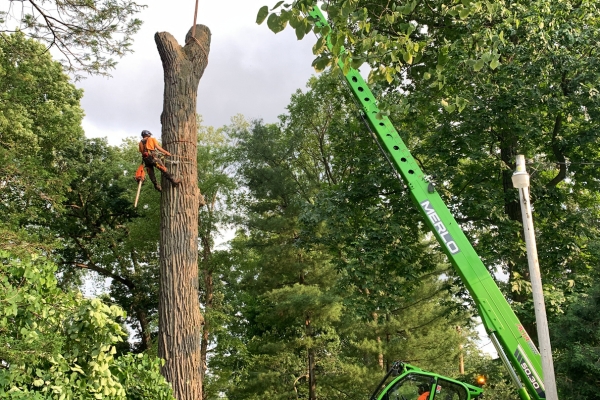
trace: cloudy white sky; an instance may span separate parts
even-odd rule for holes
[[[267,28],[266,23],[260,26],[255,23],[256,15],[262,5],[274,6],[277,0],[199,0],[198,22],[211,28],[212,39],[208,65],[200,82],[198,93],[198,113],[202,115],[205,124],[217,127],[228,124],[233,115],[242,114],[249,119],[261,118],[268,122],[275,122],[278,115],[284,112],[292,93],[299,89],[304,89],[309,77],[315,74],[311,64],[313,57],[311,48],[316,40],[311,34],[298,42],[292,29],[288,29],[276,35]],[[161,61],[154,40],[154,33],[161,31],[168,31],[181,43],[193,23],[195,0],[139,0],[149,6],[138,15],[144,24],[136,36],[132,53],[119,60],[111,78],[90,77],[76,84],[85,90],[82,105],[86,114],[83,126],[88,137],[107,137],[111,144],[119,145],[122,139],[129,136],[138,136],[144,128],[159,136],[161,130],[160,117],[163,101],[163,73]]]

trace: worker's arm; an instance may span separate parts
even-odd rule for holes
[[[156,142],[155,146],[157,150],[164,154],[168,156],[171,156],[172,154],[164,149],[157,143]]]

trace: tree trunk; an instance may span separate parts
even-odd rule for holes
[[[377,345],[379,350],[378,357],[378,365],[383,371],[384,365],[384,355],[382,349],[381,340],[381,336],[380,338],[379,333],[376,338]],[[375,322],[375,326],[377,326],[378,319],[378,315],[376,311],[372,313],[374,324]]]
[[[137,318],[140,325],[141,345],[140,350],[145,351],[150,349],[152,344],[149,323],[147,315],[146,310],[139,306],[135,304],[135,313]]]
[[[308,364],[308,377],[309,393],[308,400],[316,400],[316,382],[315,359],[315,351],[312,344],[307,348]],[[306,316],[305,321],[305,326],[307,337],[313,340],[313,331],[310,316]],[[312,340],[309,342],[312,343]]]
[[[160,371],[172,385],[175,398],[179,400],[202,400],[202,389],[200,345],[202,318],[198,298],[198,211],[200,194],[197,184],[197,166],[196,155],[197,143],[196,102],[198,85],[208,62],[208,54],[210,47],[210,31],[206,26],[196,25],[194,38],[191,29],[186,36],[186,44],[182,48],[170,33],[164,32],[156,33],[155,40],[164,68],[164,104],[161,118],[163,147],[174,155],[176,164],[168,163],[167,167],[174,176],[183,182],[176,188],[162,176],[160,251],[159,348],[159,355],[166,362]]]
[[[211,250],[212,244],[210,238],[210,231],[207,231],[201,239],[203,250],[202,265],[203,263],[203,273],[205,294],[204,301],[205,310],[211,310],[213,307],[214,295],[213,272],[211,266]],[[202,380],[204,378],[207,368],[207,358],[208,346],[210,335],[210,320],[206,320],[202,328],[201,351]]]

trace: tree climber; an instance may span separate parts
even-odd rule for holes
[[[174,187],[178,186],[181,182],[181,180],[172,176],[172,175],[168,173],[167,169],[158,156],[159,151],[167,156],[171,156],[171,153],[162,148],[156,139],[152,137],[152,133],[147,130],[143,130],[141,134],[142,139],[139,143],[139,150],[142,155],[143,161],[151,181],[154,185],[155,189],[160,192],[163,190],[157,182],[154,171],[154,167],[157,167],[166,178],[172,183]]]

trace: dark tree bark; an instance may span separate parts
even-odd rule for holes
[[[162,176],[160,252],[159,349],[159,356],[166,361],[161,372],[172,385],[177,400],[202,400],[202,369],[200,351],[201,332],[203,319],[198,298],[198,209],[200,201],[200,192],[197,185],[197,139],[196,106],[198,84],[207,65],[211,34],[205,25],[196,25],[193,38],[191,28],[186,37],[186,46],[180,46],[172,35],[166,32],[156,33],[155,40],[164,68],[164,104],[161,118],[163,147],[174,155],[175,163],[168,164],[174,176],[183,182],[176,188]]]
[[[212,250],[212,244],[210,238],[210,232],[206,232],[201,238],[202,246],[202,260],[201,260],[203,275],[205,292],[203,302],[204,302],[205,310],[211,310],[214,305],[214,294],[213,273],[211,265]],[[202,329],[201,352],[202,380],[204,378],[207,368],[207,361],[208,345],[210,337],[210,320],[206,320]]]
[[[315,351],[312,345],[307,349],[308,363],[308,379],[309,393],[308,400],[316,400],[317,396],[316,395],[316,373],[315,369],[316,365],[315,358]],[[308,314],[305,318],[305,327],[307,336],[312,339],[313,337],[313,330],[310,317]]]
[[[149,324],[147,312],[142,307],[138,307],[134,310],[137,320],[139,321],[140,325],[141,345],[140,349],[143,351],[150,349],[152,344]]]

